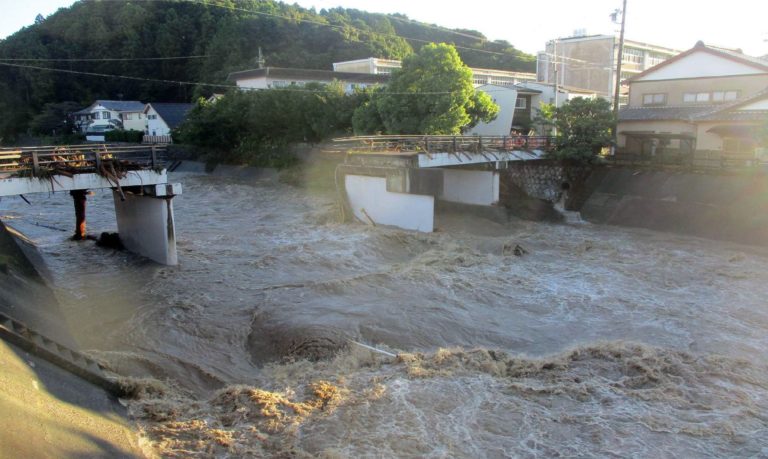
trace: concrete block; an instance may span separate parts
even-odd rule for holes
[[[376,177],[357,175],[346,175],[344,183],[350,208],[359,221],[371,224],[396,226],[400,228],[425,232],[432,232],[434,228],[434,206],[435,198],[431,196],[391,192],[387,190],[387,180],[383,177]]]
[[[128,250],[151,259],[159,263],[167,265],[178,265],[175,235],[175,224],[171,197],[157,197],[126,194],[124,202],[117,190],[113,192],[118,230],[122,243]]]

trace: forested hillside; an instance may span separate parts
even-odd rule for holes
[[[229,72],[255,67],[259,46],[269,66],[330,69],[333,61],[372,57],[400,59],[429,42],[447,42],[456,44],[463,61],[471,66],[534,72],[535,59],[503,41],[490,42],[479,32],[463,30],[452,32],[430,25],[415,22],[402,15],[384,15],[339,8],[317,12],[270,0],[162,1],[110,1],[88,0],[63,9],[36,24],[22,29],[0,43],[0,138],[6,141],[27,130],[30,120],[47,103],[70,101],[84,105],[98,98],[167,101],[189,101],[198,96],[226,90],[216,87],[61,73],[31,68],[11,67],[3,64],[64,69],[74,71],[188,82],[225,83]],[[177,59],[135,60],[135,58],[181,57]],[[84,58],[112,60],[76,60]]]

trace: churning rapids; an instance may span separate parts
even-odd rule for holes
[[[73,212],[69,195],[31,196],[32,208],[17,198],[0,202],[4,220],[37,242],[49,268],[70,330],[84,349],[122,376],[135,397],[127,402],[153,452],[165,456],[408,457],[767,457],[768,449],[768,251],[758,248],[639,230],[512,221],[505,225],[454,214],[438,216],[439,232],[427,234],[339,223],[333,196],[266,181],[248,183],[220,177],[183,175],[184,194],[175,200],[180,267],[162,267],[133,256],[67,240]],[[115,230],[110,193],[98,193],[88,201],[89,230]],[[350,344],[349,338],[398,355],[392,358]]]

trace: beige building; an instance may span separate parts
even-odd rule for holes
[[[331,71],[323,70],[268,67],[230,73],[227,80],[234,81],[239,88],[248,89],[274,89],[287,88],[291,86],[303,86],[310,83],[326,84],[336,81],[342,82],[346,92],[352,92],[357,88],[386,84],[389,75],[383,74],[376,74],[372,75],[353,72]]]
[[[768,62],[736,52],[707,46],[700,41],[695,47],[629,79],[629,105],[620,111],[618,129],[618,146],[626,152],[649,155],[656,155],[664,152],[691,153],[695,152],[752,153],[758,146],[757,127],[768,122]]]
[[[595,35],[555,39],[548,42],[544,52],[539,52],[537,60],[537,77],[538,81],[590,91],[611,100],[614,94],[616,81],[616,73],[619,45],[619,38],[612,35]],[[626,80],[678,54],[679,50],[625,39],[622,56],[621,81]],[[622,106],[626,101],[626,89],[622,96]]]
[[[473,74],[473,82],[476,87],[484,85],[511,86],[525,82],[536,82],[536,74],[532,73],[507,71],[503,70],[474,68],[470,68]],[[401,68],[401,61],[368,57],[370,58],[333,63],[333,70],[339,72],[346,72],[372,74],[382,74],[387,75],[391,74],[393,70]]]

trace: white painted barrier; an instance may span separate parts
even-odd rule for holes
[[[390,192],[386,190],[386,179],[382,177],[376,177],[353,175],[345,175],[345,186],[350,206],[356,218],[363,222],[372,222],[376,224],[396,226],[400,228],[425,232],[432,232],[434,228],[434,197],[430,196]]]
[[[113,191],[116,218],[120,239],[126,249],[165,265],[174,265],[178,264],[175,236],[175,226],[172,201],[172,197],[158,197],[143,195],[125,194],[125,201],[121,201],[121,196],[117,191]]]
[[[499,173],[492,171],[484,171],[449,169],[443,169],[443,191],[439,199],[451,202],[488,206],[498,203],[499,197]]]

